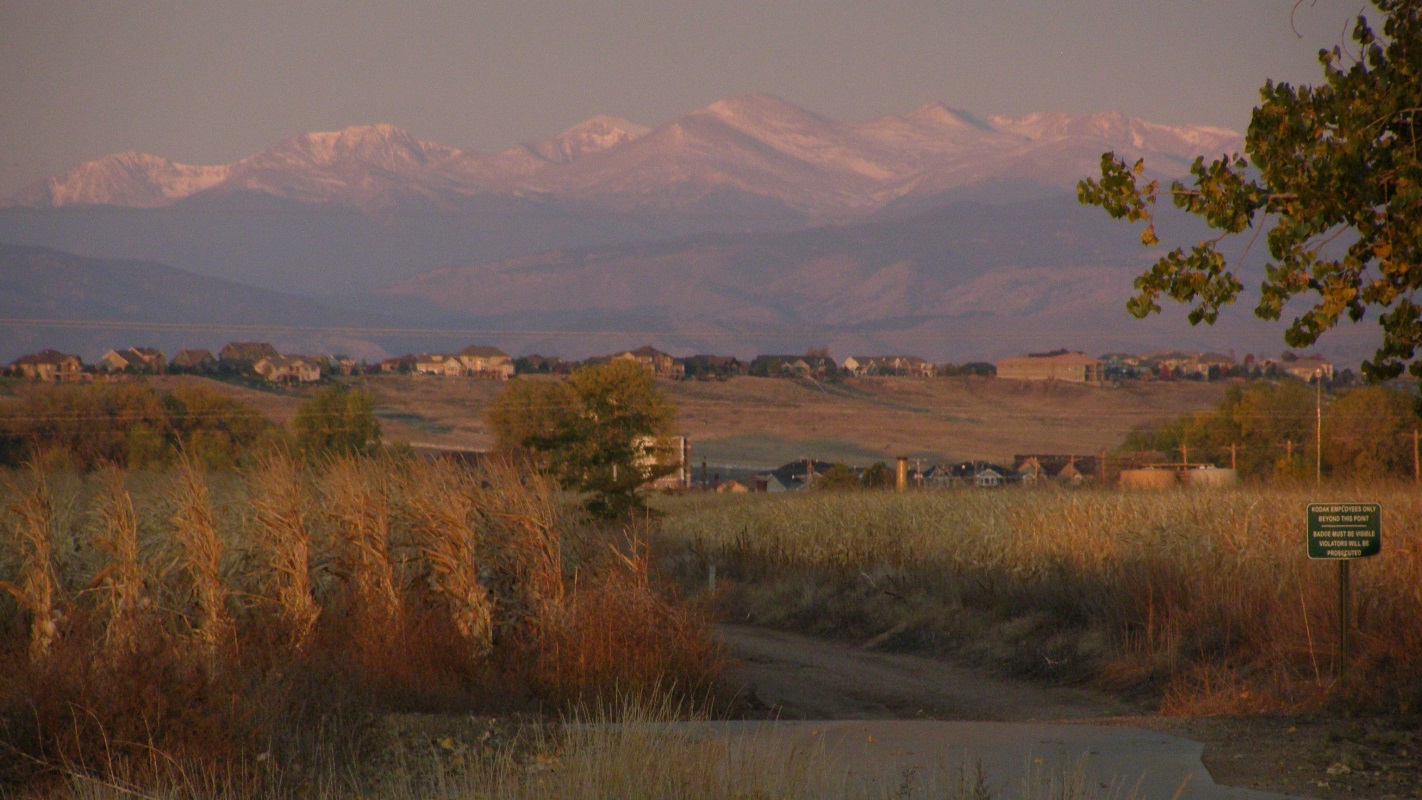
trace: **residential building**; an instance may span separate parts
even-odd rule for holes
[[[1104,379],[1103,361],[1072,351],[1056,351],[1051,353],[1029,355],[1024,357],[1006,358],[997,362],[997,377],[1022,380],[1050,380],[1101,385]]]
[[[166,359],[162,352],[150,347],[133,347],[120,350],[110,350],[100,358],[99,367],[108,372],[131,372],[151,374],[159,374],[166,371]]]
[[[170,362],[170,368],[191,372],[209,372],[215,370],[218,364],[217,358],[207,349],[185,349],[178,352]]]
[[[903,376],[930,377],[936,374],[936,368],[932,363],[919,356],[851,356],[843,362],[842,367],[857,376],[886,375]]]
[[[256,363],[264,358],[278,356],[279,352],[271,344],[263,342],[230,342],[221,349],[218,355],[219,367],[225,371],[232,372],[246,372],[253,369]]]
[[[825,377],[837,371],[838,367],[834,360],[826,356],[812,355],[759,355],[752,360],[749,373],[756,376],[775,377],[809,377],[820,378]]]
[[[271,382],[313,382],[321,379],[321,368],[315,360],[299,356],[274,355],[262,358],[253,365],[253,371]]]
[[[1332,364],[1321,356],[1313,356],[1301,357],[1291,361],[1279,361],[1279,368],[1286,373],[1307,382],[1320,376],[1326,381],[1331,381],[1334,376],[1334,368]]]
[[[23,377],[35,380],[50,381],[72,381],[82,379],[83,361],[79,356],[64,353],[51,349],[46,349],[37,353],[22,356],[10,364],[11,370],[16,371]]]
[[[458,355],[438,354],[421,354],[416,357],[413,369],[417,373],[453,376],[462,376],[468,374],[468,369]]]
[[[514,360],[506,353],[496,347],[472,345],[460,351],[457,356],[464,366],[468,374],[480,377],[485,377],[503,380],[513,376],[515,372]]]
[[[635,350],[627,351],[612,356],[610,360],[630,360],[642,365],[651,371],[655,377],[680,378],[685,376],[685,367],[673,357],[648,345]]]

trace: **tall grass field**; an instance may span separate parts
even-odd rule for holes
[[[390,776],[367,774],[382,751],[379,722],[393,713],[554,717],[571,708],[673,701],[690,708],[712,702],[722,658],[705,613],[657,589],[648,573],[646,548],[625,530],[592,527],[571,498],[541,476],[498,462],[476,469],[412,459],[345,457],[310,463],[277,453],[241,472],[203,472],[189,462],[161,472],[48,470],[40,461],[3,476],[0,559],[0,796],[106,796],[354,796]]]
[[[660,533],[667,561],[689,585],[702,584],[715,567],[717,600],[735,617],[920,651],[951,652],[1011,672],[1053,681],[1088,683],[1138,697],[1168,713],[1217,713],[1302,709],[1336,701],[1380,709],[1415,710],[1422,701],[1422,490],[1414,483],[1139,492],[1106,489],[801,493],[772,496],[698,496],[669,502]],[[1306,507],[1310,502],[1380,502],[1382,509],[1382,553],[1350,563],[1352,619],[1348,664],[1340,671],[1337,564],[1306,557]]]

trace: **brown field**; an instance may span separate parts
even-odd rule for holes
[[[967,377],[939,378],[855,378],[832,384],[796,380],[741,377],[722,382],[664,381],[658,384],[678,409],[677,425],[692,440],[694,460],[708,459],[711,464],[764,468],[807,457],[864,465],[902,455],[923,459],[1008,461],[1013,454],[1026,452],[1092,454],[1118,447],[1128,432],[1218,404],[1229,382],[1132,382],[1114,388]],[[389,442],[483,450],[494,440],[482,416],[505,383],[438,376],[374,375],[340,380],[374,393],[385,439]],[[159,390],[169,390],[184,381],[204,381],[253,404],[274,421],[286,425],[312,389],[258,388],[185,376],[147,378]],[[517,380],[549,380],[557,378],[520,376]]]
[[[1021,452],[1094,453],[1117,447],[1130,430],[1218,404],[1228,383],[1131,383],[1120,387],[1092,387],[978,378],[860,378],[833,384],[742,376],[725,382],[669,381],[659,384],[678,409],[678,425],[691,439],[695,456],[721,465],[772,466],[807,456],[865,465],[900,455],[929,458],[1004,460]],[[387,440],[482,449],[493,443],[482,413],[504,385],[495,382],[425,376],[382,375],[352,379],[375,394]],[[274,416],[289,416],[296,403],[263,397]]]

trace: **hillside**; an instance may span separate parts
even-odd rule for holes
[[[43,248],[0,244],[0,317],[6,318],[0,361],[6,363],[21,355],[47,348],[76,353],[91,361],[112,347],[155,346],[172,355],[179,348],[206,347],[215,350],[228,340],[253,338],[271,341],[286,351],[354,353],[363,356],[378,356],[382,349],[360,334],[344,332],[354,326],[374,326],[385,319],[377,315],[337,311],[311,299],[242,285],[147,261],[86,258]]]
[[[1117,447],[1130,430],[1215,405],[1224,394],[1226,383],[1133,383],[1118,389],[976,378],[859,378],[835,384],[740,376],[724,382],[664,382],[658,383],[678,409],[677,426],[691,438],[695,464],[704,458],[714,467],[763,468],[807,456],[864,465],[902,455],[927,458],[1004,460],[1015,453],[1032,452],[1092,454]],[[503,385],[493,382],[390,375],[357,379],[376,396],[387,439],[454,447],[487,448],[493,440],[481,416]]]

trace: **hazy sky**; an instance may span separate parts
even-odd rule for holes
[[[607,113],[655,126],[724,97],[762,90],[829,117],[858,120],[907,111],[934,99],[983,115],[1116,110],[1161,123],[1199,122],[1243,131],[1264,79],[1317,83],[1316,50],[1342,42],[1345,23],[1364,5],[1360,1],[1306,0],[1289,19],[1294,0],[858,0],[731,2],[403,0],[395,2],[271,0],[0,0],[0,196],[85,160],[134,149],[192,164],[230,163],[294,134],[386,121],[436,143],[486,152],[550,137],[594,114]]]

